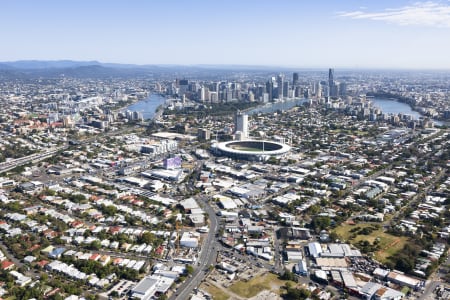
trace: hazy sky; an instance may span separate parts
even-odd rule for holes
[[[28,59],[51,60],[64,59],[143,64],[224,64],[267,65],[297,67],[419,68],[450,68],[450,0],[421,2],[397,0],[327,0],[145,0],[122,1],[114,0],[0,0],[0,61],[10,61]]]

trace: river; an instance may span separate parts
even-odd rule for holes
[[[158,94],[152,94],[147,98],[139,101],[123,109],[123,110],[136,111],[141,112],[145,120],[151,119],[153,118],[158,107],[166,103],[166,98]],[[248,110],[246,113],[250,115],[258,113],[269,113],[274,112],[278,110],[282,110],[282,111],[290,109],[309,100],[307,99],[290,99],[280,102],[268,103]]]
[[[413,110],[412,110],[410,106],[408,104],[397,101],[392,99],[374,98],[367,98],[371,100],[375,107],[377,107],[381,109],[383,113],[390,114],[399,114],[399,113],[412,116],[414,119],[418,119],[423,116],[418,112]]]
[[[424,116],[418,112],[413,110],[408,104],[397,101],[393,99],[377,98],[369,98],[372,102],[374,106],[380,108],[383,113],[392,114],[398,114],[411,115],[414,119],[418,119]],[[290,109],[298,105],[300,105],[310,100],[308,99],[289,99],[282,102],[268,103],[264,105],[248,110],[247,113],[249,115],[260,113],[269,113],[274,112],[280,110],[282,111]],[[436,125],[442,125],[447,123],[437,120],[433,120]]]
[[[158,94],[152,94],[147,98],[139,101],[125,108],[124,110],[134,111],[141,112],[143,115],[144,120],[148,120],[153,118],[155,115],[156,111],[158,107],[165,104],[166,98]]]
[[[412,110],[410,106],[407,104],[390,99],[374,98],[369,98],[375,106],[381,109],[383,113],[392,114],[402,114],[411,115],[415,119],[419,119],[422,115],[418,112]],[[278,110],[285,111],[310,100],[306,99],[289,99],[281,102],[268,103],[264,105],[248,110],[246,113],[250,115],[260,113],[269,113],[274,112]]]
[[[380,108],[383,113],[392,114],[398,114],[411,115],[414,119],[418,119],[424,116],[418,112],[413,110],[408,104],[391,99],[379,98],[369,98],[375,106]],[[443,125],[448,123],[442,121],[431,119],[437,126]]]
[[[412,110],[409,105],[392,99],[376,98],[370,98],[374,105],[382,110],[383,113],[394,114],[400,114],[411,115],[414,119],[418,119],[423,116],[419,112]],[[125,110],[136,111],[141,112],[145,120],[151,119],[153,118],[158,107],[166,103],[166,98],[158,94],[152,94],[147,98],[139,101],[125,108]],[[264,104],[255,108],[249,109],[246,113],[250,115],[261,113],[271,113],[280,110],[285,111],[309,101],[309,99],[299,98],[295,99],[289,99],[278,102]],[[438,125],[442,125],[444,122],[433,120]]]

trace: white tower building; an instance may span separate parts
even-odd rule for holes
[[[248,137],[248,115],[239,111],[236,113],[235,130],[235,134],[238,136],[240,136],[240,139],[247,139]],[[237,134],[240,133],[239,135]]]

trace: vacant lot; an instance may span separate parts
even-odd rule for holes
[[[213,285],[209,284],[202,284],[202,285],[200,288],[206,291],[211,295],[212,295],[214,300],[226,300],[230,298],[230,296],[225,292],[221,289]]]
[[[375,252],[375,259],[383,263],[387,262],[387,257],[395,255],[398,251],[402,250],[408,239],[407,237],[398,237],[387,233],[383,231],[381,227],[381,223],[362,223],[351,225],[344,223],[338,227],[334,230],[341,238],[347,242],[355,245],[360,241],[366,241],[372,244],[378,239],[379,246],[379,250]],[[373,228],[379,224],[380,228],[373,230],[368,234],[360,234],[361,230],[367,228]],[[355,231],[358,226],[361,229]]]
[[[230,286],[230,290],[234,293],[244,298],[250,298],[255,296],[263,290],[271,290],[279,294],[279,288],[284,285],[287,281],[280,280],[277,275],[271,273],[267,273],[263,275],[256,277],[247,282],[239,281]],[[297,283],[291,282],[294,286]]]

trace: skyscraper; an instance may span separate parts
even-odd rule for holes
[[[330,68],[329,70],[328,83],[329,89],[331,92],[332,87],[334,84],[334,69]]]
[[[278,99],[280,100],[284,98],[283,90],[284,82],[284,76],[283,74],[279,74],[277,77],[277,83],[278,95]]]
[[[346,96],[347,92],[347,86],[345,82],[341,82],[339,85],[339,96],[343,97]]]
[[[289,81],[284,81],[283,86],[283,98],[289,97]]]
[[[189,88],[189,81],[185,79],[181,79],[183,80],[179,80],[179,95],[183,95],[188,92]]]
[[[338,88],[334,80],[334,69],[330,68],[329,70],[328,87],[328,96],[331,97],[338,97]]]
[[[314,94],[315,94],[317,98],[321,98],[322,96],[322,87],[320,83],[321,82],[316,82],[314,85]]]
[[[206,88],[202,86],[200,90],[199,89],[200,93],[200,101],[204,102],[206,99]]]
[[[299,78],[299,74],[296,72],[294,72],[293,75],[293,87],[294,87],[298,84]]]
[[[273,100],[273,82],[274,81],[270,80],[266,83],[266,91],[268,94],[268,101],[272,102]]]

